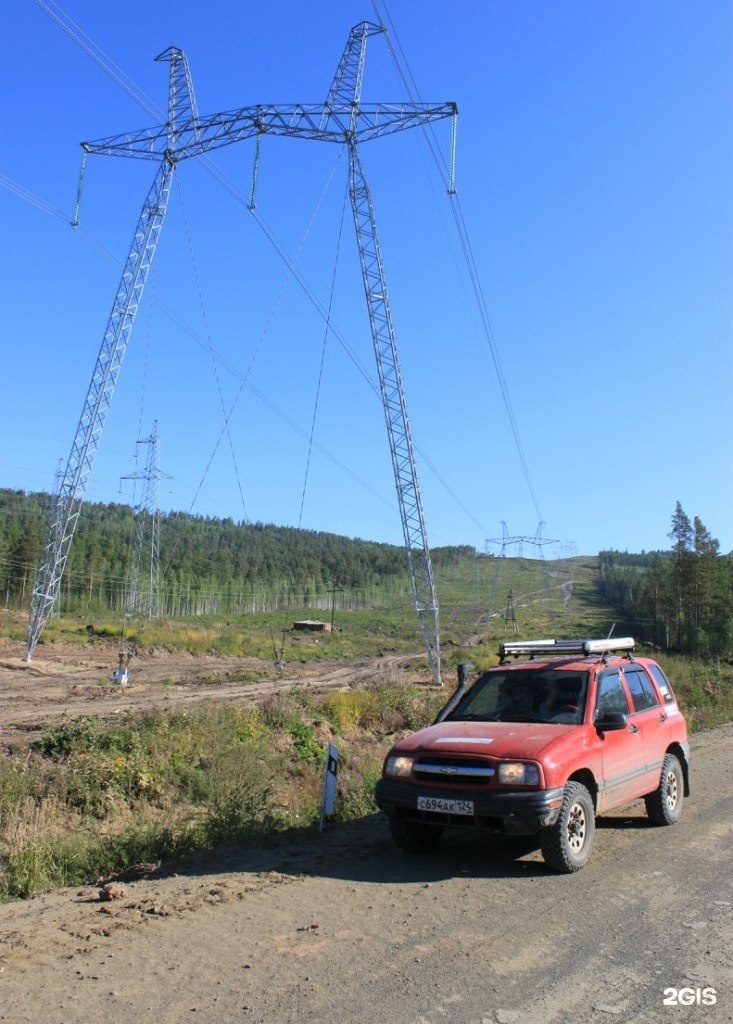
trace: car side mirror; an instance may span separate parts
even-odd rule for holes
[[[598,732],[617,731],[627,728],[627,717],[624,713],[616,711],[610,711],[605,713],[600,717],[596,717],[594,724]]]

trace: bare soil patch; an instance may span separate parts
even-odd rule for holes
[[[25,644],[0,637],[0,727],[3,742],[22,742],[34,739],[43,728],[77,716],[94,715],[103,718],[131,710],[177,710],[204,700],[247,703],[299,685],[318,692],[333,689],[345,689],[371,681],[404,677],[405,681],[428,681],[429,675],[422,655],[391,654],[362,660],[293,662],[280,669],[263,659],[211,654],[195,654],[158,648],[142,648],[130,664],[130,683],[125,686],[113,685],[112,676],[118,660],[118,642],[98,637],[85,644],[55,642],[39,646],[30,664],[24,660]]]
[[[0,908],[0,1019],[8,1024],[172,1024],[193,1020],[207,1024],[321,1024],[330,1020],[364,1024],[608,1024],[667,1024],[672,1020],[729,1023],[733,985],[733,877],[730,871],[733,724],[693,736],[694,790],[679,824],[669,830],[650,827],[640,801],[604,819],[591,863],[576,876],[555,876],[546,870],[530,841],[456,835],[429,857],[408,857],[392,846],[381,815],[279,838],[268,848],[227,848],[195,854],[167,867],[118,880],[111,898],[104,884],[61,890]],[[716,1003],[667,1013],[663,1001],[670,988],[714,991]]]

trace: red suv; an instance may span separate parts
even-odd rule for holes
[[[405,851],[426,851],[435,847],[445,827],[466,827],[518,835],[538,834],[543,857],[550,869],[572,873],[585,865],[592,851],[596,815],[643,797],[650,820],[657,825],[672,825],[681,815],[683,796],[689,796],[689,752],[686,724],[666,676],[655,660],[634,656],[632,638],[610,640],[549,640],[501,644],[499,665],[484,673],[469,689],[466,680],[471,666],[459,666],[459,687],[431,726],[397,742],[387,754],[375,801],[386,814],[394,841]]]

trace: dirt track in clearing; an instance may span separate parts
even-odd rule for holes
[[[286,663],[283,669],[276,669],[273,663],[259,659],[220,655],[197,655],[155,648],[142,650],[131,663],[130,682],[127,686],[112,685],[112,675],[117,663],[118,644],[97,638],[84,645],[56,642],[40,646],[29,664],[24,659],[25,647],[22,643],[0,638],[0,742],[22,742],[35,738],[44,727],[81,715],[97,715],[103,719],[128,710],[178,710],[205,700],[245,703],[260,700],[268,695],[300,685],[318,692],[334,689],[345,689],[365,682],[393,678],[415,681],[429,681],[425,658],[420,655],[388,654],[375,658],[350,661],[319,661]]]

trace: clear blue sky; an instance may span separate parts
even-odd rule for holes
[[[728,0],[497,2],[493,0],[390,0],[378,9],[391,22],[423,100],[458,102],[457,188],[535,498],[523,471],[453,225],[449,200],[419,129],[377,141],[361,149],[375,204],[431,546],[465,542],[483,550],[486,537],[535,534],[541,518],[556,553],[664,549],[676,500],[732,550],[733,220],[733,7]],[[136,444],[158,421],[161,438],[161,508],[289,525],[401,544],[401,531],[381,404],[336,337],[328,336],[318,392],[325,325],[245,207],[198,165],[179,167],[163,233],[94,468],[88,499],[132,502]],[[0,187],[2,321],[0,486],[48,491],[60,458],[66,459],[135,223],[155,167],[148,162],[90,156],[77,232],[52,213],[74,208],[81,142],[148,125],[152,119],[32,0],[7,0],[0,71],[3,101],[1,174],[48,208]],[[58,8],[160,108],[166,105],[167,65],[152,60],[171,43],[186,50],[202,115],[256,103],[322,102],[352,24],[376,17],[370,0],[330,0],[260,4],[66,0]],[[347,160],[336,146],[265,138],[261,155],[256,212],[285,246],[372,381],[376,374],[347,193]],[[369,40],[363,100],[402,101],[405,91],[381,38]],[[246,141],[209,157],[248,196],[255,147]],[[447,160],[450,138],[448,122],[435,127],[435,140]],[[231,420],[231,441],[216,442],[246,374]],[[307,444],[318,393],[313,454]]]

